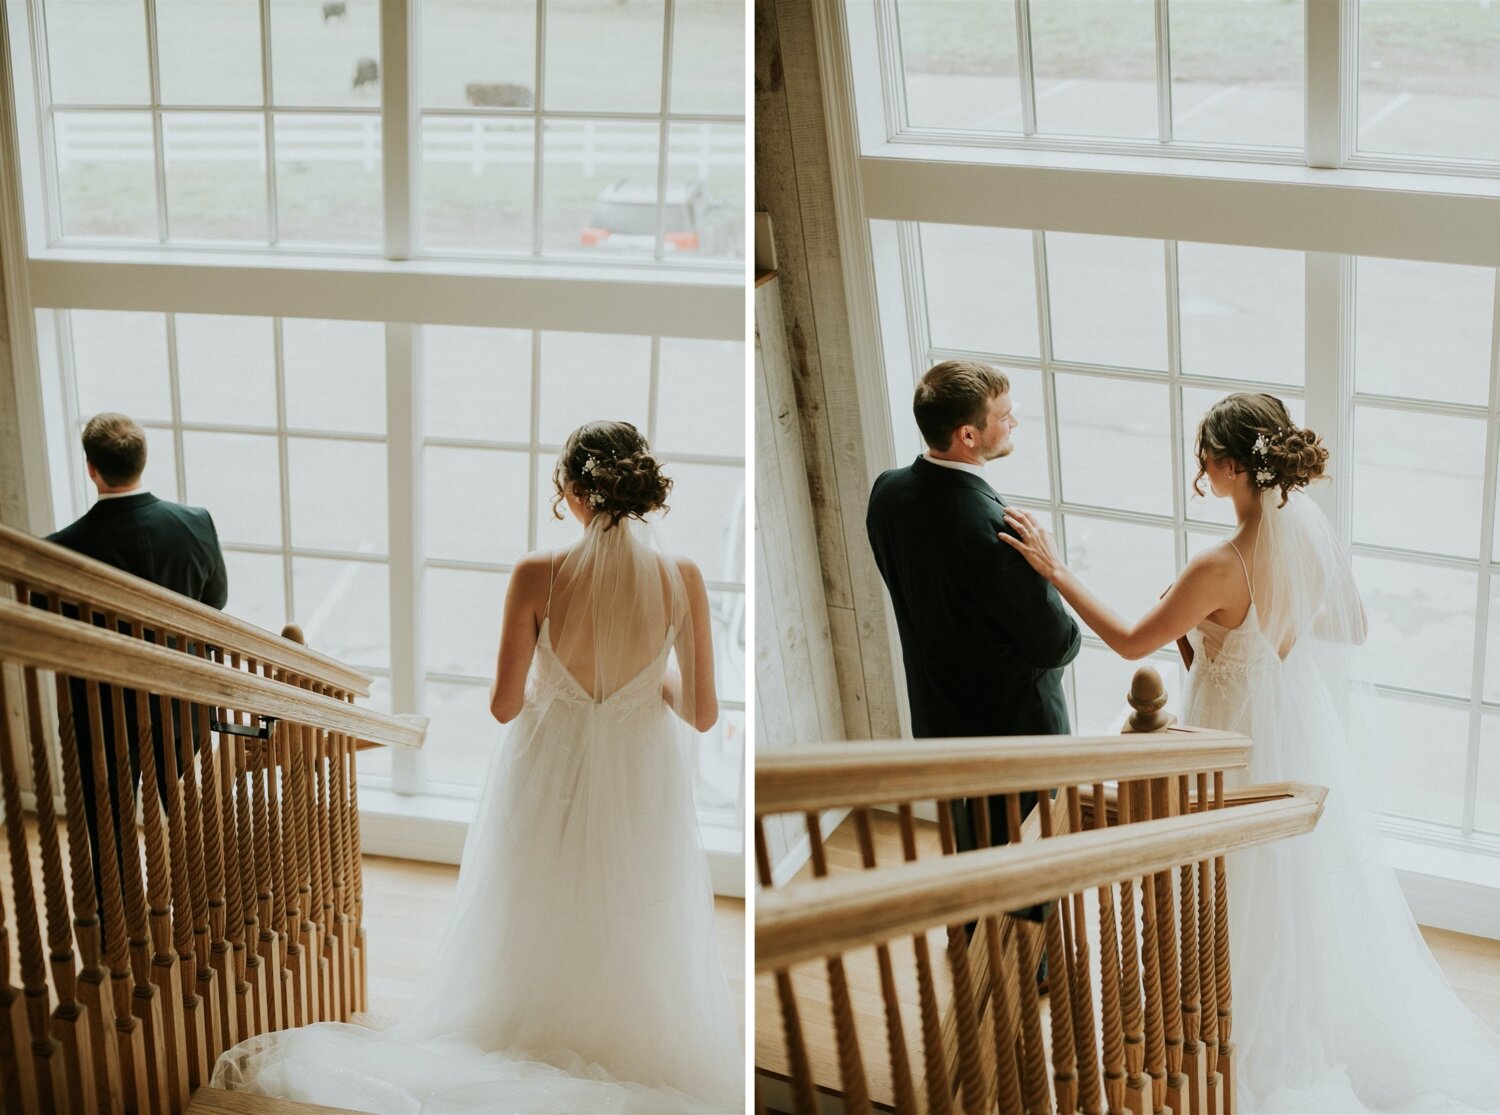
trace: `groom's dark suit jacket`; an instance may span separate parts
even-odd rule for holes
[[[1082,636],[1052,587],[997,535],[1001,531],[1014,534],[1003,521],[1004,501],[984,479],[972,473],[936,465],[919,456],[911,466],[886,471],[875,481],[867,512],[867,534],[893,603],[901,641],[915,737],[963,737],[1068,733],[1069,723],[1061,685],[1063,668],[1078,655]],[[978,848],[977,816],[980,799],[952,804],[957,849]],[[1004,797],[990,797],[987,810],[992,843],[1008,843]],[[1035,921],[1044,920],[1044,905],[1012,912]],[[1034,793],[1019,797],[1023,817],[1036,804]]]
[[[965,471],[942,467],[920,457],[910,466],[885,472],[875,481],[867,513],[867,532],[878,566],[892,598],[901,640],[914,733],[918,738],[1068,733],[1070,729],[1061,683],[1063,668],[1079,654],[1080,630],[1064,609],[1055,589],[996,535],[1013,533],[1003,520],[1004,502],[983,478]]]
[[[179,505],[144,492],[100,500],[77,521],[48,536],[48,540],[211,606],[222,609],[228,596],[227,572],[213,521],[207,510]],[[97,815],[86,685],[81,680],[71,679],[70,694],[80,759],[80,779],[95,867],[96,887],[100,882]],[[111,688],[100,686],[102,745],[111,785],[115,776],[114,729]],[[128,752],[134,783],[141,775],[135,691],[123,691]],[[151,706],[158,787],[164,803],[167,797],[162,710],[154,699]],[[180,748],[185,732],[197,736],[197,706],[188,707],[188,714],[174,701],[175,737]],[[67,615],[78,614],[68,605]]]

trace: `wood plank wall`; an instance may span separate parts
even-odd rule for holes
[[[774,287],[778,297],[801,441],[845,738],[890,738],[901,735],[883,586],[865,537],[864,518],[871,477],[865,465],[812,11],[815,0],[755,0],[755,160],[756,208],[770,214],[778,268]],[[763,600],[757,588],[757,631],[765,630]],[[760,469],[756,486],[766,482]]]
[[[756,334],[754,387],[756,476],[755,499],[756,593],[756,644],[755,648],[757,751],[843,739],[846,735],[829,608],[825,592],[792,367],[784,325],[779,281],[773,274],[755,288]],[[779,874],[793,871],[809,853],[805,831],[796,817],[777,815],[766,820],[766,835],[771,861]]]

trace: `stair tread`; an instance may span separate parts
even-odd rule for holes
[[[228,1091],[206,1086],[197,1090],[192,1096],[185,1115],[350,1115],[350,1109],[307,1104],[281,1099]]]

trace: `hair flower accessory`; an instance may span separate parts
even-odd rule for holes
[[[1275,474],[1269,470],[1262,469],[1256,471],[1255,476],[1257,482],[1267,485],[1273,482],[1275,478]]]
[[[1254,453],[1263,457],[1266,453],[1268,446],[1267,439],[1263,433],[1257,435],[1253,448]]]
[[[599,462],[596,458],[590,455],[585,460],[582,466],[583,473],[591,475],[600,471]]]
[[[606,497],[604,493],[596,491],[588,494],[588,501],[591,506],[598,507],[605,501]]]

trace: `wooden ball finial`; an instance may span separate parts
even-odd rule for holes
[[[1127,700],[1134,710],[1127,724],[1122,730],[1122,734],[1156,732],[1164,730],[1175,722],[1175,715],[1163,712],[1167,699],[1163,681],[1155,668],[1148,665],[1136,669]]]
[[[306,640],[304,634],[300,625],[293,623],[287,623],[283,628],[280,635],[287,640],[306,646]]]

